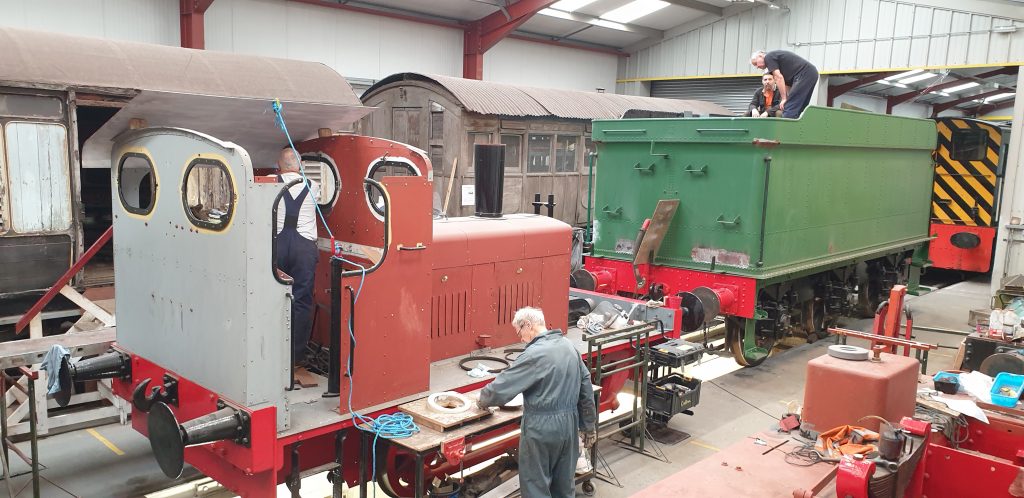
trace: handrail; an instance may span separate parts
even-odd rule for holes
[[[17,323],[15,327],[16,334],[21,334],[22,330],[43,310],[69,281],[107,244],[112,239],[113,229],[111,225],[89,248],[74,265],[58,278],[54,284],[21,318]]]

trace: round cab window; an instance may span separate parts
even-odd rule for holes
[[[307,179],[319,188],[317,202],[321,209],[325,211],[329,211],[336,201],[341,188],[341,183],[335,166],[326,156],[316,155],[304,155],[302,158],[302,165]]]
[[[141,215],[147,215],[152,211],[156,200],[157,185],[153,165],[145,155],[136,153],[130,153],[123,155],[118,165],[117,175],[119,196],[123,207],[128,212]]]
[[[368,173],[369,178],[379,182],[385,177],[408,176],[419,176],[418,172],[410,163],[388,160],[382,160],[374,164],[370,169]],[[384,213],[384,200],[379,190],[370,186],[366,186],[367,195],[371,206],[376,213],[382,216]]]
[[[224,230],[228,225],[233,214],[234,198],[234,189],[230,174],[225,166],[218,161],[200,158],[193,161],[186,170],[183,190],[183,202],[187,216],[195,226],[217,231]]]

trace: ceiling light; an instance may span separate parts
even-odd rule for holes
[[[600,16],[603,19],[615,22],[624,23],[628,23],[635,20],[667,7],[669,3],[662,0],[634,0],[634,1],[605,13]]]
[[[618,23],[602,19],[597,19],[589,21],[590,24],[603,27],[624,31],[630,31],[625,25]]]
[[[945,92],[950,94],[954,93],[971,88],[979,86],[979,82],[970,82],[950,88],[945,89]]]
[[[997,33],[1011,33],[1016,32],[1018,26],[1014,25],[1005,25],[1003,26],[997,26],[992,28],[991,31]]]
[[[539,11],[538,14],[569,20],[573,20],[573,15],[567,12],[547,8]]]
[[[950,97],[950,94],[940,91],[930,91],[929,94],[938,95],[944,97]]]
[[[573,12],[587,5],[592,3],[597,0],[560,0],[551,5],[550,8],[567,12]]]
[[[910,88],[905,85],[901,83],[890,81],[884,80],[880,80],[876,83],[879,83],[896,87],[901,88]]]
[[[1005,92],[1007,93],[1002,93],[994,95],[984,99],[983,103],[988,103],[1007,98],[1015,95],[1015,92]]]
[[[921,81],[939,76],[937,74],[928,72],[923,72],[925,73],[915,75],[904,79],[900,79],[899,82],[905,84],[910,84],[916,82]]]
[[[896,74],[885,78],[881,81],[891,81],[904,79],[924,71],[920,69],[915,69],[917,70],[913,70],[901,73]]]

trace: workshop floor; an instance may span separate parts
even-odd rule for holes
[[[597,482],[597,496],[604,498],[625,497],[757,431],[772,427],[786,410],[787,402],[802,402],[806,361],[823,354],[831,341],[820,341],[814,344],[800,346],[768,359],[760,367],[710,375],[704,381],[699,405],[694,409],[694,416],[678,415],[670,423],[671,427],[692,434],[689,439],[675,445],[661,447],[671,463],[664,463],[619,447],[610,442],[602,442],[601,449],[623,487]],[[134,497],[196,478],[196,472],[188,468],[185,475],[175,483],[164,477],[152,458],[148,441],[127,427],[116,424],[48,437],[40,441],[39,450],[44,468],[41,475],[53,483],[44,482],[41,496]],[[925,295],[908,299],[917,325],[967,331],[968,310],[988,306],[988,281],[980,279],[955,284]],[[932,372],[951,366],[961,337],[949,334],[920,331],[914,334],[918,341],[937,343],[945,347],[931,353],[928,371]],[[15,457],[12,462],[13,484],[15,492],[30,479],[26,466]],[[868,331],[871,320],[848,320],[844,327]],[[328,491],[323,491],[304,486],[303,496],[322,498]],[[29,444],[21,442],[20,446],[27,453]],[[0,484],[0,495],[7,491]]]

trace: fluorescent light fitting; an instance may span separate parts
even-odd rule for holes
[[[954,93],[971,88],[979,86],[979,82],[971,82],[945,89],[944,91],[951,94]]]
[[[917,74],[924,71],[920,69],[915,69],[917,70],[913,70],[901,73],[884,78],[885,79],[881,81],[892,81],[901,80]]]
[[[605,13],[600,16],[603,19],[620,23],[628,23],[667,7],[669,3],[662,0],[634,0],[634,1]]]
[[[899,80],[899,82],[905,84],[909,84],[928,79],[938,76],[937,74],[928,72],[924,72],[904,79]]]
[[[888,81],[883,79],[876,82],[878,83],[896,87],[901,88],[909,88],[909,87],[901,83],[892,81]]]
[[[992,32],[999,33],[1012,33],[1017,31],[1017,25],[1005,25],[1003,26],[996,26],[991,29]]]
[[[558,10],[556,10],[549,8],[538,11],[538,14],[568,20],[573,20],[572,14]]]
[[[552,4],[550,8],[566,12],[573,12],[583,7],[592,3],[597,0],[561,0]]]
[[[988,103],[1007,98],[1016,95],[1012,92],[1005,92],[1007,93],[1002,93],[991,96],[984,99],[983,103]]]
[[[597,19],[589,21],[590,24],[617,30],[626,31],[630,31],[625,25],[618,23],[602,19]]]
[[[929,94],[936,95],[944,97],[950,97],[951,95],[945,92],[939,91],[930,91]]]

